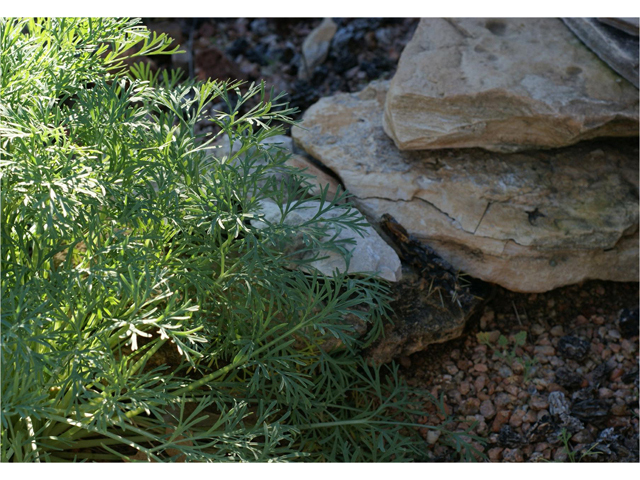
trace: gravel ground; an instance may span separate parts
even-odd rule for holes
[[[494,300],[487,305],[480,319],[471,323],[463,337],[402,359],[404,377],[411,386],[429,389],[434,396],[443,398],[447,413],[456,420],[450,428],[459,431],[469,430],[487,443],[474,445],[491,462],[585,461],[590,462],[638,462],[638,284],[593,281],[540,294],[519,294],[500,289]],[[455,461],[456,455],[452,448],[440,444],[434,433],[422,432],[430,445],[434,461]],[[445,419],[430,405],[430,414],[419,421],[437,426]]]
[[[638,283],[589,282],[540,294],[517,294],[501,289],[478,320],[471,322],[461,338],[400,359],[403,375],[410,385],[428,390],[443,401],[454,430],[468,430],[484,441],[475,443],[480,460],[495,462],[585,461],[590,462],[638,462]],[[297,119],[320,98],[338,92],[359,91],[372,80],[392,77],[402,50],[415,31],[418,19],[334,19],[338,27],[328,59],[306,80],[298,78],[302,42],[322,19],[145,19],[145,23],[153,30],[170,34],[188,53],[150,59],[153,68],[181,67],[194,78],[235,78],[253,81],[264,79],[269,87],[288,92],[290,103],[300,109]],[[458,461],[455,450],[444,444],[435,431],[422,431],[434,461]],[[445,419],[430,402],[424,405],[428,415],[418,420],[423,424],[440,425]]]

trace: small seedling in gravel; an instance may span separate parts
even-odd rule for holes
[[[530,379],[533,368],[537,362],[537,359],[533,358],[526,354],[521,357],[517,355],[516,348],[525,346],[527,335],[527,331],[522,331],[513,336],[512,343],[505,335],[500,335],[497,341],[497,346],[494,346],[490,339],[490,332],[480,332],[476,334],[478,342],[491,348],[495,356],[511,366],[516,362],[521,364],[524,370],[523,375],[523,380],[526,384]],[[511,349],[508,348],[511,343],[512,345]]]
[[[580,449],[574,450],[569,442],[571,438],[572,434],[563,428],[558,435],[558,439],[562,442],[564,450],[567,454],[567,459],[572,463],[577,463],[588,457],[595,457],[601,453],[594,450],[597,444],[593,444],[587,449]]]

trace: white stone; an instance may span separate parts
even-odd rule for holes
[[[379,277],[392,282],[400,281],[401,277],[401,262],[394,250],[389,246],[383,240],[371,226],[366,226],[362,236],[348,229],[343,229],[338,232],[337,239],[342,240],[349,238],[356,242],[354,246],[348,247],[351,253],[351,257],[348,268],[344,258],[336,252],[328,251],[319,251],[320,257],[328,257],[311,262],[311,266],[327,276],[331,276],[335,270],[352,274],[377,273]],[[298,226],[312,219],[318,212],[321,206],[320,202],[314,201],[306,201],[302,207],[297,207],[290,211],[283,222],[290,226]],[[281,209],[277,204],[269,200],[261,201],[264,220],[273,223],[280,222],[282,217]],[[335,218],[345,211],[341,208],[323,214],[324,218],[328,219]],[[293,239],[291,249],[295,251],[303,246],[299,239]],[[260,220],[252,223],[258,228],[265,228],[266,224]],[[336,232],[334,228],[329,228],[325,238],[331,238]],[[310,258],[311,253],[305,255]]]

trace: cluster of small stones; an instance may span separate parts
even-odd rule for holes
[[[400,359],[406,368],[415,369],[408,383],[417,386],[429,385],[432,394],[438,398],[443,394],[448,415],[457,421],[449,429],[464,431],[476,424],[470,432],[483,438],[486,443],[470,442],[491,462],[570,461],[569,454],[589,447],[606,428],[613,427],[614,431],[638,439],[638,381],[628,379],[638,367],[638,336],[623,338],[617,322],[617,315],[607,315],[602,308],[588,318],[578,314],[569,322],[555,310],[555,300],[551,297],[547,302],[547,315],[528,319],[523,311],[506,315],[487,308],[475,331],[489,332],[489,345],[479,343],[473,332],[435,366],[427,352]],[[606,362],[608,372],[593,393],[607,411],[603,421],[584,421],[584,427],[571,435],[569,453],[561,440],[553,435],[519,445],[505,445],[502,436],[506,430],[522,440],[539,419],[550,415],[549,394],[559,391],[572,404],[572,394],[589,385],[597,371]],[[498,347],[498,339],[501,335],[513,339],[513,335],[522,331],[527,331],[527,341],[523,347],[513,349],[517,359],[535,359],[535,365],[527,372],[521,362],[508,360],[495,355],[492,346]],[[454,460],[451,449],[439,442],[440,433],[424,428],[421,432],[429,445],[434,459]],[[561,346],[561,339],[575,336],[589,343],[588,351],[582,360],[569,359]],[[445,418],[434,407],[418,422],[434,426],[442,424]],[[557,372],[563,370],[575,373],[581,383],[574,388],[567,387]],[[601,455],[582,459],[584,461],[626,461]],[[531,303],[545,301],[538,293],[528,296]],[[599,284],[594,287],[596,296],[605,296],[605,289]],[[507,349],[512,350],[512,341]]]

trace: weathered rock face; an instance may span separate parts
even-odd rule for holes
[[[432,247],[449,263],[473,276],[515,291],[540,292],[589,279],[638,281],[638,139],[585,143],[564,149],[508,154],[475,149],[412,152],[400,152],[384,133],[381,120],[387,88],[387,82],[375,82],[358,94],[341,94],[323,99],[309,109],[304,116],[304,130],[294,127],[291,132],[295,143],[336,173],[351,192],[361,210],[377,221],[383,213],[389,213],[411,233]]]
[[[467,321],[476,312],[483,301],[479,298],[471,303],[460,306],[447,297],[429,291],[428,287],[419,288],[419,281],[412,272],[404,272],[402,281],[392,286],[392,294],[394,299],[391,304],[392,322],[385,325],[385,334],[376,341],[365,353],[366,358],[372,363],[380,364],[388,362],[397,357],[410,355],[423,350],[429,345],[437,343],[442,343],[461,336]]]
[[[639,51],[638,28],[636,22],[635,33],[626,33],[633,27],[627,22],[623,22],[624,19],[605,19],[605,23],[599,19],[589,18],[565,18],[564,22],[583,43],[612,68],[627,80],[637,87],[639,86]]]
[[[605,136],[638,136],[638,90],[612,70],[578,40],[560,19],[422,19],[413,38],[404,50],[386,100],[384,119],[385,130],[401,150],[481,147],[493,151],[509,152],[530,149],[568,146],[582,140]]]
[[[325,275],[330,276],[337,269],[341,272],[346,272],[351,274],[370,273],[378,272],[379,277],[389,281],[395,282],[400,280],[402,275],[400,259],[393,249],[385,242],[371,226],[366,226],[362,236],[350,230],[344,229],[338,232],[337,239],[342,240],[348,238],[355,240],[355,245],[350,247],[352,254],[348,267],[343,257],[335,252],[329,251],[319,251],[320,257],[326,257],[313,262],[312,266]],[[303,208],[297,208],[289,213],[284,221],[288,226],[299,226],[313,219],[318,213],[321,207],[320,202],[314,201],[306,201]],[[272,201],[262,201],[264,219],[272,223],[279,222],[282,217],[281,208]],[[293,253],[305,247],[301,238],[293,240],[290,248]],[[339,215],[339,210],[322,214],[326,218],[333,218]],[[327,233],[327,237],[331,238],[336,232],[330,228]],[[315,252],[306,252],[301,255],[311,258]],[[259,221],[254,224],[259,228],[264,227],[264,222]]]

